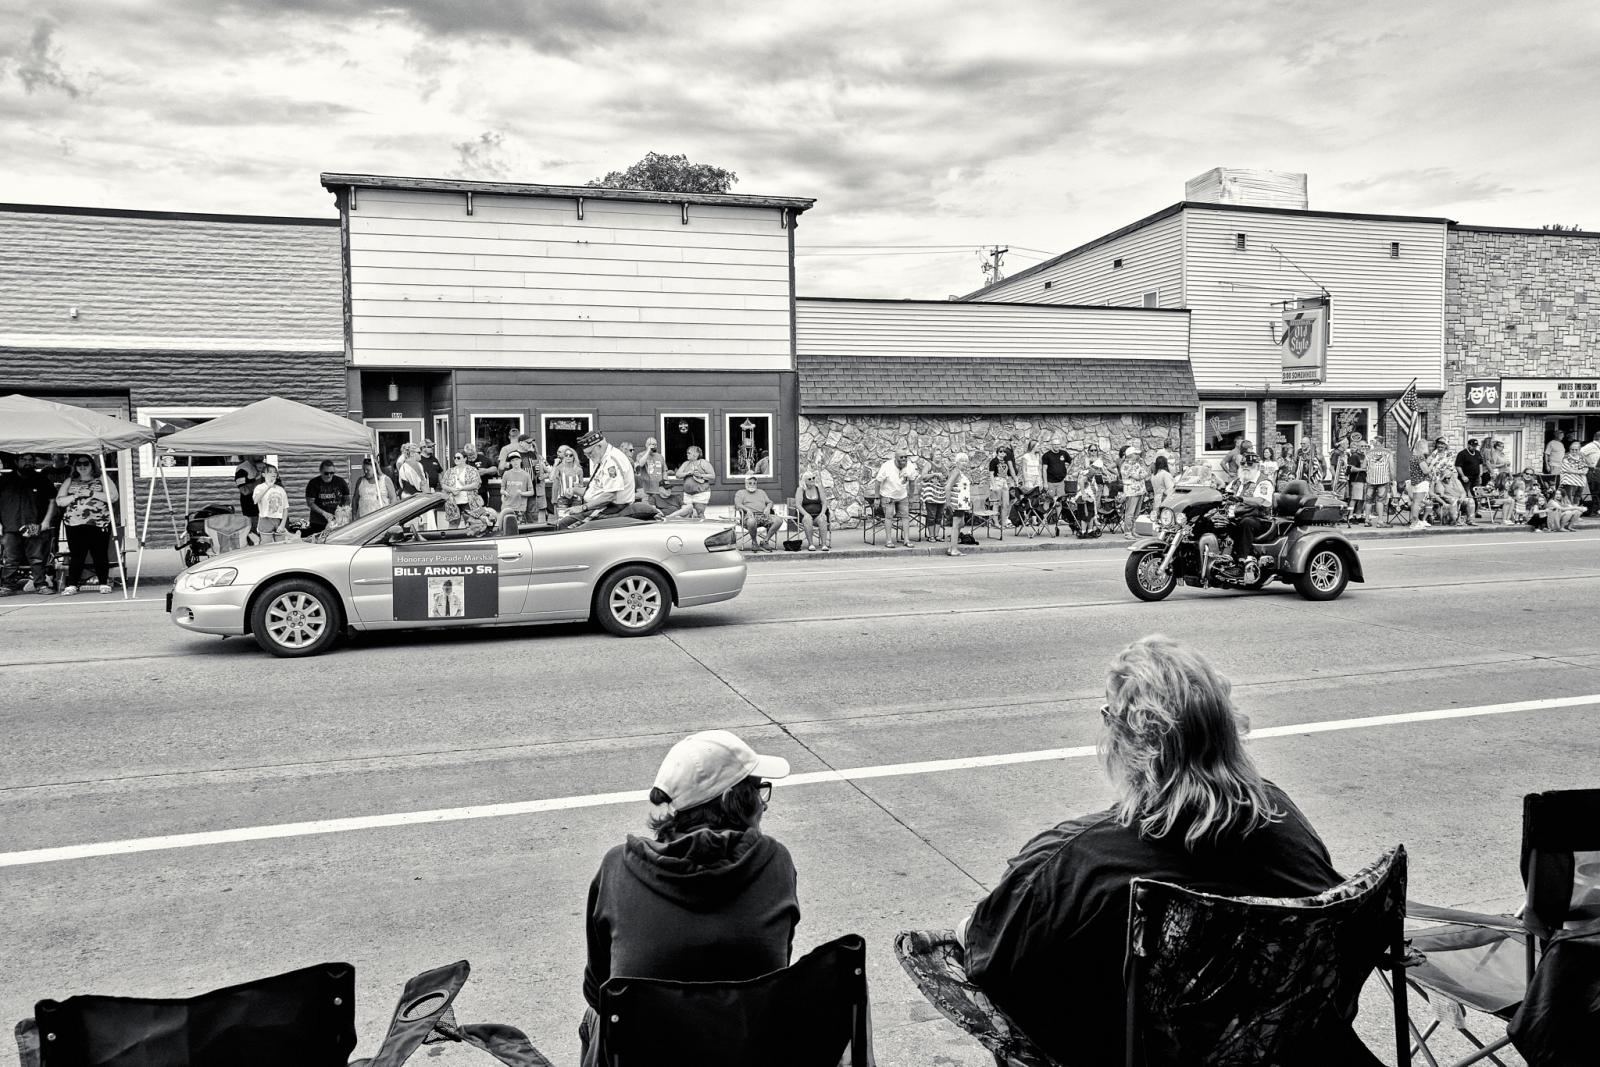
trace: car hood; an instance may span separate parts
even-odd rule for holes
[[[183,572],[184,574],[224,567],[237,568],[243,576],[272,572],[283,567],[286,556],[304,557],[312,554],[321,555],[325,554],[346,555],[353,551],[352,547],[301,542],[286,542],[245,548],[208,557]]]

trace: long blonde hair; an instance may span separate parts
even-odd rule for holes
[[[1230,696],[1231,684],[1198,653],[1162,635],[1151,635],[1128,646],[1113,660],[1109,676],[1105,731],[1099,747],[1101,761],[1119,796],[1113,810],[1121,826],[1137,825],[1140,836],[1157,839],[1181,830],[1185,848],[1191,850],[1204,841],[1241,838],[1284,817],[1267,793],[1266,785],[1243,745],[1249,721],[1235,709]]]

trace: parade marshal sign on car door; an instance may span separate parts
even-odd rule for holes
[[[1279,342],[1282,349],[1282,381],[1286,383],[1321,383],[1325,376],[1327,341],[1327,306],[1312,306],[1285,310],[1283,317],[1284,332]]]
[[[494,545],[476,545],[451,547],[434,544],[396,545],[393,550],[393,599],[395,620],[492,619],[498,617],[498,559]]]

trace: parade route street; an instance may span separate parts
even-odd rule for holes
[[[726,728],[791,762],[800,780],[776,790],[764,827],[793,851],[803,912],[795,953],[850,931],[868,937],[877,1058],[885,1067],[990,1063],[978,1045],[938,1018],[893,961],[897,930],[952,927],[1001,875],[1007,858],[1039,829],[1104,805],[1110,795],[1093,756],[1107,659],[1128,640],[1158,631],[1198,646],[1227,674],[1256,731],[1254,757],[1306,812],[1347,874],[1398,842],[1409,849],[1411,897],[1445,905],[1508,910],[1518,903],[1517,845],[1524,792],[1600,785],[1600,652],[1593,623],[1600,596],[1600,537],[1516,531],[1498,535],[1388,540],[1363,547],[1368,580],[1331,604],[1310,604],[1282,585],[1256,596],[1179,591],[1163,604],[1137,603],[1124,588],[1120,551],[992,553],[950,558],[762,561],[735,602],[679,613],[660,636],[626,642],[580,626],[358,637],[317,660],[272,660],[250,641],[183,634],[163,617],[159,587],[131,604],[114,597],[0,600],[0,717],[7,742],[0,783],[0,1019],[9,1027],[39,1000],[87,992],[176,997],[329,959],[356,964],[359,1055],[371,1053],[408,976],[462,957],[474,966],[457,1017],[518,1025],[560,1067],[576,1065],[585,893],[602,853],[644,824],[643,795],[667,746],[692,730]],[[1389,1058],[1384,995],[1369,984],[1360,1030]]]

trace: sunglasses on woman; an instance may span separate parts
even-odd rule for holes
[[[772,793],[773,786],[771,782],[763,781],[758,787],[758,795],[764,809],[769,805]]]

